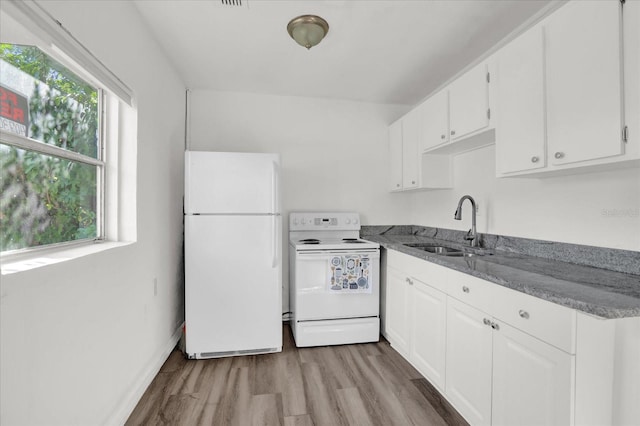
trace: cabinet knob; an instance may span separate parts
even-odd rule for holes
[[[519,310],[519,316],[524,319],[528,319],[529,318],[529,314],[528,312],[523,310]]]
[[[413,281],[409,278],[406,278],[405,280],[409,285],[413,285]]]
[[[444,135],[443,133],[441,136],[441,140],[442,138],[444,140],[446,137],[445,133]]]
[[[489,319],[485,318],[484,317],[483,322],[486,325],[491,325],[491,321]]]
[[[470,292],[470,290],[467,286],[463,286],[462,288],[463,292],[468,293]]]
[[[396,184],[396,187],[400,187],[400,184]]]
[[[456,131],[455,133],[455,130],[451,130],[450,134],[453,135],[455,135]]]
[[[414,184],[417,182],[413,181],[410,183]]]
[[[564,153],[562,152],[556,152],[554,155],[554,156],[556,159],[560,159],[564,157]]]
[[[491,328],[495,330],[499,330],[499,325],[497,323],[493,322],[491,322]]]
[[[538,156],[534,156],[531,158],[531,162],[533,163],[537,163],[539,161],[539,157]]]

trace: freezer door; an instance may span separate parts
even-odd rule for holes
[[[275,213],[279,212],[278,188],[279,184],[279,154],[229,153],[188,151],[185,154],[185,214],[256,214]]]
[[[281,255],[281,216],[185,216],[185,301],[186,349],[188,354],[214,353],[282,348]]]

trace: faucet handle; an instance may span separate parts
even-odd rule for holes
[[[473,232],[473,229],[470,229],[467,233],[464,238],[466,240],[473,240],[477,237],[476,236]]]

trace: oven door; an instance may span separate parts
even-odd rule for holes
[[[316,250],[296,251],[293,282],[294,316],[296,321],[368,317],[377,317],[379,313],[379,269],[380,259],[379,250],[356,250],[340,251]]]

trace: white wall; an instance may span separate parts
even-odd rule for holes
[[[411,222],[418,225],[425,225],[453,229],[468,230],[471,225],[471,207],[467,200],[463,208],[463,219],[459,222],[452,218],[460,197],[466,194],[472,195],[480,206],[480,214],[477,218],[479,232],[631,250],[640,250],[640,168],[631,168],[548,178],[510,178],[496,179],[495,174],[495,148],[491,146],[456,156],[454,160],[454,189],[446,191],[411,193]]]
[[[182,215],[184,127],[184,85],[160,51],[156,42],[149,36],[132,3],[108,1],[46,1],[42,5],[104,63],[134,89],[138,107],[137,170],[137,242],[130,245],[28,271],[2,276],[0,320],[0,349],[1,385],[0,423],[10,425],[84,425],[122,422],[135,398],[135,394],[174,343],[174,335],[183,320],[182,243]],[[157,278],[158,294],[154,297],[153,278]]]
[[[199,90],[191,92],[190,149],[197,150],[251,152],[275,152],[281,154],[282,172],[283,211],[286,224],[289,211],[301,210],[351,210],[360,212],[363,224],[409,223],[409,198],[387,193],[387,144],[387,125],[407,110],[407,106],[394,106],[332,100]],[[284,282],[284,310],[288,307],[287,251],[285,247]],[[283,237],[286,243],[288,230],[285,225]]]

